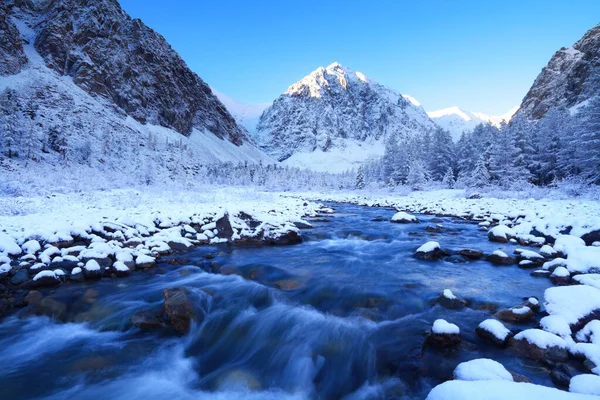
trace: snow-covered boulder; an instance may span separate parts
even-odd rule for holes
[[[68,277],[70,281],[80,282],[86,279],[85,278],[82,268],[78,266],[72,269]]]
[[[567,343],[563,338],[548,332],[538,329],[528,329],[519,333],[509,340],[509,349],[521,357],[532,359],[539,360],[566,361],[569,355]]]
[[[544,294],[545,304],[546,311],[551,315],[562,315],[568,324],[576,328],[575,331],[581,328],[596,316],[600,316],[600,290],[591,286],[583,285],[576,285],[574,286],[568,286],[552,287],[546,290]]]
[[[418,218],[405,212],[400,211],[393,215],[391,219],[391,222],[398,223],[417,223],[419,222]]]
[[[103,273],[103,269],[98,262],[95,259],[91,259],[86,262],[84,267],[83,270],[84,275],[86,279],[99,279],[101,278]]]
[[[513,229],[505,225],[499,225],[494,227],[488,231],[488,239],[493,242],[506,243],[511,239],[517,237]]]
[[[143,269],[151,268],[155,266],[156,264],[156,259],[153,257],[146,255],[142,254],[137,256],[135,262],[136,264],[136,268]]]
[[[569,271],[564,267],[560,266],[556,268],[555,268],[551,275],[550,276],[551,281],[556,285],[566,285],[570,283],[571,279]]]
[[[50,270],[46,270],[39,272],[33,277],[32,282],[32,287],[37,287],[52,286],[56,285],[60,283],[60,278],[54,271]]]
[[[129,275],[131,271],[130,269],[124,262],[120,261],[116,261],[112,266],[111,268],[111,272],[115,274],[117,276],[121,277]]]
[[[473,381],[452,380],[443,383],[435,387],[428,395],[426,400],[531,400],[535,399],[556,400],[597,400],[596,396],[581,394],[570,393],[553,388],[530,383],[516,382],[511,382],[503,380],[493,381]]]
[[[515,264],[516,262],[515,258],[508,256],[507,254],[500,250],[495,250],[495,251],[488,255],[485,259],[495,265],[502,266]]]
[[[541,247],[539,251],[540,255],[541,255],[547,258],[553,258],[557,256],[558,255],[558,251],[555,250],[552,246],[548,245],[545,245]]]
[[[541,255],[533,251],[521,249],[517,249],[513,252],[517,255],[517,261],[521,262],[528,261],[528,265],[532,267],[538,267],[544,264],[545,258]]]
[[[571,378],[569,387],[569,391],[573,393],[577,393],[589,395],[600,396],[600,376],[591,374],[580,374],[582,375],[577,375]]]
[[[33,239],[28,241],[27,241],[21,246],[24,252],[28,254],[35,254],[41,250],[41,246],[39,242],[37,240]]]
[[[528,307],[534,311],[535,312],[539,311],[541,308],[541,306],[537,297],[530,297],[525,300],[524,306]]]
[[[450,309],[459,309],[465,307],[467,303],[465,300],[459,298],[449,289],[445,289],[440,296],[436,299],[436,303],[441,305],[442,307]]]
[[[511,331],[506,328],[500,321],[493,319],[488,319],[483,321],[482,321],[476,329],[476,334],[485,340],[490,342],[496,345],[501,347],[506,346],[508,339],[513,335]]]
[[[520,323],[531,321],[534,318],[535,314],[533,310],[527,306],[519,306],[508,309],[504,309],[497,312],[494,316],[495,317],[505,322]]]
[[[490,381],[494,380],[509,381],[513,382],[513,377],[502,364],[490,359],[482,358],[460,363],[455,369],[453,374],[455,380],[472,381]]]
[[[0,232],[0,254],[3,253],[10,255],[18,255],[22,253],[21,247],[17,244],[13,237],[3,232]]]
[[[578,341],[592,343],[600,346],[600,320],[592,320],[584,326],[584,328],[579,331],[576,336]]]
[[[449,254],[441,249],[439,243],[434,241],[430,241],[420,246],[416,251],[415,257],[422,260],[436,260],[440,258],[444,257]]]
[[[434,321],[430,334],[427,336],[425,344],[441,348],[453,347],[461,343],[460,330],[457,325],[450,323],[443,319],[439,319]]]

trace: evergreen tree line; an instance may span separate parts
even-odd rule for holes
[[[574,177],[591,184],[600,184],[600,96],[594,96],[575,112],[562,108],[553,108],[540,120],[532,122],[519,118],[499,128],[485,124],[478,125],[473,131],[463,134],[457,143],[453,143],[450,133],[442,129],[416,137],[400,140],[392,136],[386,143],[384,155],[381,159],[369,162],[359,169],[356,178],[356,187],[364,187],[369,184],[393,186],[407,185],[416,190],[422,189],[429,183],[437,183],[447,187],[480,187],[495,185],[507,188],[514,188],[526,182],[540,186],[551,185],[565,179]]]

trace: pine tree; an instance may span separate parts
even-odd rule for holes
[[[486,164],[485,156],[482,153],[479,157],[474,169],[471,174],[469,184],[474,187],[483,187],[488,185],[490,180],[490,176]]]
[[[581,170],[584,177],[591,182],[596,184],[600,184],[600,96],[596,96],[590,100],[583,111],[584,115],[580,129],[580,139],[578,143],[581,149],[581,157],[578,161],[578,165]]]
[[[419,159],[416,159],[411,162],[409,166],[409,170],[407,178],[407,184],[414,190],[423,190],[427,182],[427,174],[426,169],[423,162]]]
[[[441,181],[444,177],[449,168],[453,168],[455,164],[455,155],[454,144],[451,136],[449,132],[440,128],[433,133],[429,156],[427,159],[429,162],[429,172],[430,170],[432,180]]]
[[[455,180],[453,168],[449,167],[443,177],[442,181],[442,185],[447,188],[453,188],[456,182]]]
[[[365,180],[363,168],[359,168],[356,177],[356,182],[355,187],[358,189],[364,189],[365,187]]]

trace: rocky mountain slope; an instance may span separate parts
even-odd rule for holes
[[[333,63],[325,68],[320,67],[290,87],[262,115],[257,126],[256,141],[267,153],[288,164],[326,170],[349,168],[371,157],[383,155],[383,142],[388,135],[406,136],[419,134],[425,131],[434,129],[435,125],[422,108],[400,94],[376,82],[370,80],[359,72],[354,72],[338,63]]]
[[[0,9],[0,99],[2,110],[0,114],[0,163],[71,161],[104,167],[112,166],[129,167],[134,173],[141,163],[159,169],[176,159],[184,165],[209,163],[219,161],[245,161],[254,162],[270,160],[252,142],[244,128],[239,125],[202,79],[192,72],[164,38],[138,20],[130,18],[120,7],[116,0],[7,0]]]
[[[430,118],[440,127],[450,132],[455,142],[458,140],[463,132],[472,131],[478,125],[482,123],[493,125],[498,127],[503,123],[508,123],[518,108],[517,106],[506,113],[500,116],[489,116],[482,113],[466,111],[455,106],[427,113]]]
[[[531,120],[541,119],[549,109],[556,107],[565,107],[570,108],[578,105],[600,92],[600,85],[592,83],[599,80],[600,76],[600,24],[591,29],[578,41],[572,47],[562,48],[554,54],[548,64],[541,72],[524,98],[516,117]]]

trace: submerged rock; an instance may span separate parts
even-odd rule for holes
[[[186,288],[170,288],[163,291],[165,300],[164,305],[166,314],[170,322],[177,331],[186,335],[189,331],[193,314],[192,302],[190,297],[189,292]]]
[[[465,249],[464,249],[457,251],[457,254],[466,258],[470,260],[478,260],[482,258],[483,258],[483,252],[481,251]]]
[[[142,310],[133,314],[130,318],[131,323],[136,327],[143,330],[149,330],[164,327],[163,321],[150,310]]]

